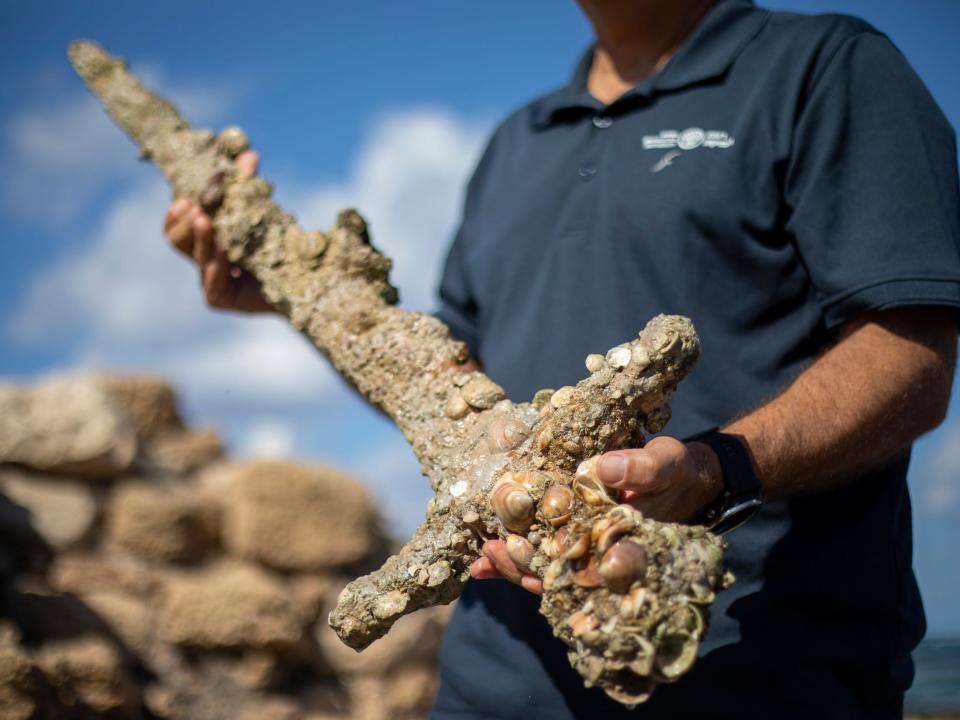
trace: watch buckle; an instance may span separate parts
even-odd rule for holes
[[[756,497],[734,502],[724,508],[717,519],[707,525],[707,529],[718,535],[724,535],[742,526],[757,513],[762,505],[762,501]]]

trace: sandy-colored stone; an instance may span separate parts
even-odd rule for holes
[[[0,491],[17,504],[29,510],[31,524],[47,544],[56,549],[66,549],[78,543],[87,536],[97,517],[97,505],[93,494],[87,485],[79,481],[17,470],[8,467],[0,469]]]
[[[302,637],[302,622],[288,587],[282,580],[255,567],[227,561],[211,568],[172,575],[166,582],[158,621],[160,635],[165,641],[179,645],[207,649],[230,648],[285,648],[295,646]]]
[[[440,627],[428,618],[443,610],[413,615],[397,632],[360,655],[340,644],[324,620],[345,580],[328,567],[315,568],[317,555],[336,564],[365,563],[385,546],[373,510],[359,485],[335,471],[278,463],[232,463],[213,455],[216,436],[181,426],[168,384],[122,377],[123,391],[113,399],[133,420],[141,439],[135,467],[116,476],[110,485],[94,486],[84,479],[0,465],[0,492],[8,489],[9,523],[0,511],[0,538],[20,549],[29,533],[53,546],[52,560],[31,567],[10,561],[0,583],[11,580],[11,615],[36,645],[26,649],[12,626],[0,622],[0,719],[87,720],[92,717],[136,718],[142,702],[150,716],[172,720],[271,719],[420,720],[406,709],[417,706],[416,682],[400,666],[433,667]],[[241,508],[241,528],[247,528],[250,557],[291,571],[284,575],[245,560],[225,559],[218,541],[220,516]],[[90,503],[73,510],[60,498],[74,489]],[[333,653],[320,649],[315,628],[326,630]],[[398,674],[398,689],[390,690],[382,673]],[[101,389],[113,395],[109,378],[98,378]],[[334,528],[328,537],[316,538],[318,527]],[[36,489],[58,491],[50,501],[44,492],[35,500]],[[132,675],[132,659],[149,673]],[[203,556],[208,565],[183,566]]]
[[[0,386],[0,462],[20,463],[39,470],[88,478],[110,477],[127,469],[134,460],[137,450],[136,431],[129,420],[116,406],[95,380],[88,377],[67,376],[50,378],[30,387]]]
[[[276,681],[280,674],[280,660],[276,654],[266,650],[246,650],[233,666],[232,676],[240,687],[260,690],[268,688]]]
[[[151,683],[144,688],[143,693],[144,704],[150,713],[160,718],[172,718],[176,716],[176,694],[172,689],[164,685],[157,683]]]
[[[239,713],[235,716],[236,720],[301,720],[302,710],[297,702],[288,697],[274,696],[261,699],[252,697],[251,702],[239,709]]]
[[[331,594],[331,590],[337,583],[331,578],[305,573],[290,577],[289,581],[293,598],[301,615],[306,623],[311,623],[320,618]]]
[[[235,475],[227,490],[223,532],[225,546],[238,555],[282,570],[310,570],[331,568],[361,561],[374,549],[376,518],[369,498],[362,485],[348,476],[328,468],[312,467],[282,461],[260,461],[237,467]]]
[[[82,595],[101,592],[112,592],[143,597],[152,594],[156,587],[156,575],[147,564],[138,559],[125,554],[112,554],[100,552],[96,554],[88,553],[73,553],[58,555],[49,568],[47,579],[52,588],[61,592]]]
[[[391,717],[425,717],[431,706],[436,693],[438,684],[435,672],[432,668],[424,666],[415,666],[399,669],[384,680],[385,695],[384,704],[389,708]]]
[[[421,610],[413,614],[402,617],[394,626],[390,633],[376,641],[359,653],[345,646],[326,623],[319,623],[314,631],[326,659],[337,672],[351,674],[384,674],[401,665],[406,666],[421,664],[428,666],[435,661],[446,622],[452,608],[445,606],[439,606]]]
[[[96,383],[110,396],[114,403],[131,421],[139,438],[149,440],[162,431],[183,427],[178,413],[175,393],[171,385],[162,377],[145,375],[131,376],[110,376],[104,375],[95,377]]]
[[[111,712],[114,717],[135,718],[140,716],[137,690],[123,663],[119,651],[108,641],[92,635],[45,643],[34,655],[35,663],[62,699],[68,699],[74,696],[96,711],[104,713]]]
[[[4,623],[0,628],[0,718],[11,720],[28,720],[34,717],[37,709],[36,694],[36,684],[33,667],[29,657],[25,651],[19,644],[19,635],[11,625]]]
[[[217,509],[195,493],[181,486],[151,484],[137,480],[120,484],[112,494],[107,510],[106,533],[108,541],[117,548],[121,548],[145,559],[162,562],[194,562],[200,560],[217,541]]]
[[[82,596],[82,600],[101,618],[124,646],[140,657],[145,657],[149,654],[153,620],[151,611],[147,603],[137,598],[115,592],[106,591],[93,593]]]
[[[198,430],[180,430],[160,433],[146,444],[145,452],[150,466],[156,469],[177,474],[183,474],[191,472],[220,458],[223,452],[223,446],[218,434],[213,429],[200,429]]]

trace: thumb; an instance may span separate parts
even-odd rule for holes
[[[597,466],[597,475],[601,482],[607,486],[623,490],[629,490],[640,493],[650,492],[656,481],[658,470],[658,464],[650,451],[643,449],[629,449],[606,453],[600,459]]]

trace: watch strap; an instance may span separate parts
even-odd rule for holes
[[[701,522],[717,534],[725,534],[742,525],[755,515],[763,503],[760,499],[761,484],[754,470],[748,451],[740,439],[735,436],[720,432],[716,427],[687,438],[683,442],[700,442],[710,447],[716,453],[721,468],[724,492],[704,510]]]

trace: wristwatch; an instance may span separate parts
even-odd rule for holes
[[[735,436],[720,432],[716,427],[684,439],[684,443],[699,442],[708,446],[716,453],[721,467],[724,492],[706,508],[698,521],[716,534],[725,534],[741,526],[752,518],[763,504],[760,498],[761,484],[755,472],[746,448],[740,439]]]

